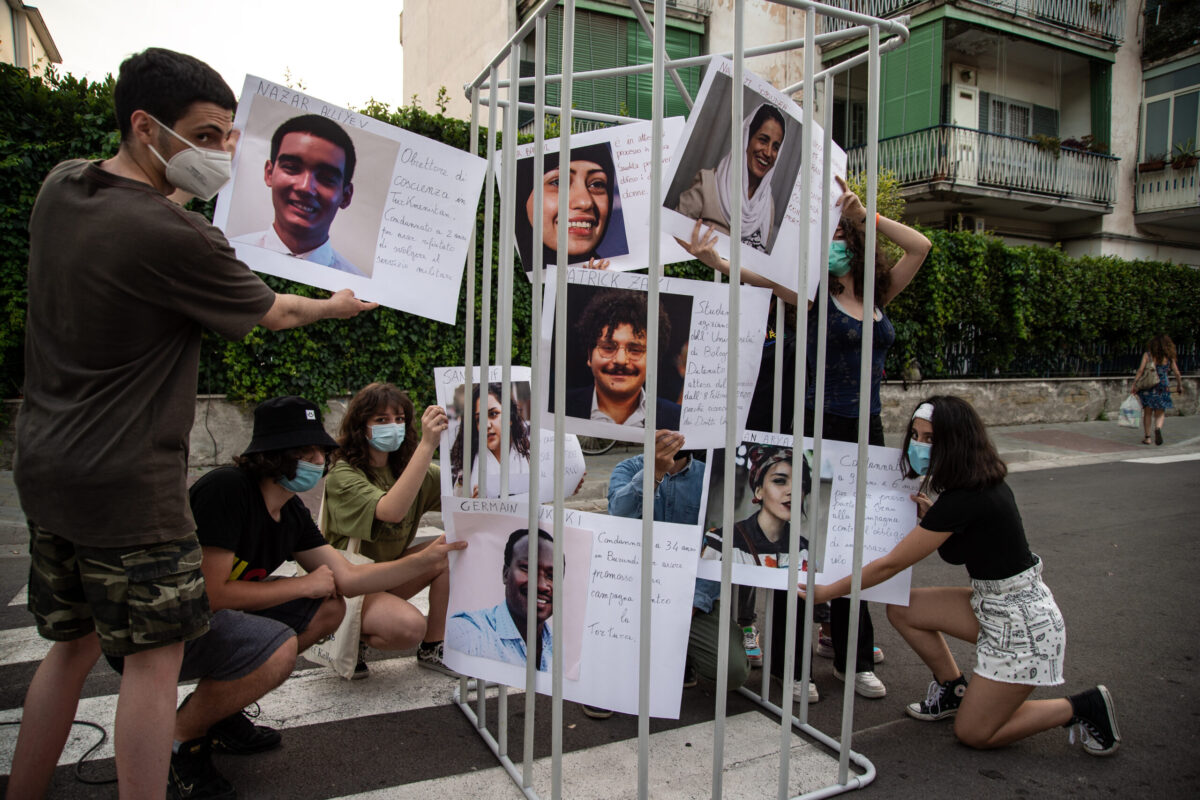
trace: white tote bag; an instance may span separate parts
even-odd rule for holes
[[[336,631],[326,638],[317,642],[301,654],[307,660],[328,666],[340,676],[348,680],[352,678],[357,663],[364,596],[345,598],[346,611],[342,621]],[[369,564],[374,563],[371,559],[358,553],[359,540],[351,538],[346,551],[339,551],[350,562],[356,564]]]
[[[312,662],[328,666],[336,673],[347,680],[352,679],[357,662],[362,619],[363,595],[345,598],[346,611],[342,621],[334,633],[313,645],[302,653],[303,657]],[[360,539],[350,538],[345,551],[339,551],[347,560],[354,564],[372,564],[373,560],[359,553]],[[322,498],[321,508],[318,515],[319,520],[323,519],[324,496]]]

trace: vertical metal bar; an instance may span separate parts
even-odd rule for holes
[[[741,242],[742,228],[742,191],[746,146],[742,125],[744,113],[744,5],[742,0],[735,0],[734,19],[730,123],[731,173],[729,302],[727,340],[727,408],[737,409],[738,348],[740,327]],[[719,611],[717,689],[716,693],[712,791],[714,798],[721,798],[723,791],[724,740],[727,710],[728,648],[732,587],[732,548],[727,544],[721,563],[721,600]],[[727,542],[733,542],[734,520],[736,457],[738,444],[737,413],[727,415],[725,430],[725,471],[722,492],[722,531]]]
[[[850,624],[848,632],[844,713],[841,738],[845,745],[839,759],[839,781],[845,783],[847,778],[852,734],[853,672],[857,651],[861,582],[866,505],[866,482],[868,463],[868,437],[871,395],[874,313],[876,227],[875,216],[877,204],[878,174],[879,27],[871,26],[869,43],[867,149],[866,224],[864,254],[865,261],[863,294],[862,347],[859,380],[860,384],[855,520],[850,602]]]
[[[514,43],[509,52],[509,104],[505,110],[503,141],[500,242],[500,261],[497,312],[496,361],[501,365],[501,433],[499,467],[499,498],[507,498],[509,491],[509,434],[511,386],[511,333],[513,281],[514,226],[513,217],[515,186],[515,162],[520,43]],[[502,684],[499,688],[497,740],[498,752],[501,757],[508,757],[508,687]],[[488,414],[490,376],[483,374],[479,383],[480,422],[484,424]],[[479,473],[486,473],[486,438],[481,438],[479,452]],[[527,563],[536,563],[537,536],[527,537],[531,552]],[[534,622],[527,622],[527,632],[534,627]],[[527,653],[536,652],[527,646]]]
[[[489,371],[489,343],[491,312],[491,276],[494,229],[495,171],[497,114],[497,69],[493,66],[490,71],[490,83],[488,101],[487,169],[485,185],[484,243],[480,327],[480,381],[486,381]],[[477,698],[479,726],[486,729],[486,693],[480,689]],[[479,437],[480,449],[486,446],[486,414],[481,414],[476,432]],[[479,494],[486,497],[486,470],[480,470],[479,481]],[[468,420],[472,419],[464,406],[464,424],[469,429]],[[464,405],[470,406],[470,392],[464,392]],[[471,385],[471,373],[465,375],[467,386]],[[469,472],[464,485],[469,485],[470,477]],[[464,466],[468,471],[471,466]]]
[[[531,317],[533,321],[531,343],[530,497],[528,507],[530,532],[539,529],[541,441],[541,387],[545,379],[540,340],[544,274],[541,252],[544,221],[544,214],[535,214],[532,223],[532,242],[529,251],[535,262],[523,266],[530,271],[533,283],[531,298]],[[535,84],[533,194],[534,208],[542,208],[544,184],[542,178],[544,166],[545,19],[539,15],[535,25]],[[533,774],[536,692],[529,689],[536,684],[537,664],[527,657],[526,665],[525,720],[523,755],[522,786],[528,788],[532,786]],[[527,631],[536,627],[536,607],[531,617],[527,617]]]
[[[492,289],[492,272],[494,241],[494,223],[496,140],[498,93],[497,85],[498,75],[497,67],[493,66],[490,71],[488,122],[488,169],[486,179],[485,197],[484,242],[480,334],[480,389],[485,386],[489,376]],[[477,431],[480,443],[479,450],[483,451],[486,441],[486,412],[479,415]],[[487,471],[480,468],[478,477],[479,497],[487,497]],[[464,418],[471,418],[464,409]]]
[[[642,497],[650,500],[642,503],[642,542],[640,582],[640,612],[638,732],[638,796],[643,800],[649,797],[649,718],[652,632],[654,536],[654,468],[643,469]],[[643,465],[654,465],[657,421],[657,397],[659,338],[659,305],[660,283],[663,274],[660,253],[662,187],[661,159],[651,158],[649,277],[646,326],[647,352],[652,355],[646,361],[646,409],[643,438]],[[652,71],[652,153],[661,153],[663,149],[663,98],[665,51],[665,0],[656,0],[654,9]]]
[[[561,224],[558,228],[557,249],[555,310],[555,385],[554,554],[554,571],[557,576],[563,574],[564,478],[564,445],[566,349],[567,279],[567,227]],[[575,0],[564,0],[563,5],[560,135],[559,168],[570,173],[570,143],[572,124],[574,32],[575,28]],[[553,661],[552,688],[552,798],[562,797],[562,703],[563,659],[556,657]],[[562,613],[552,615],[552,634],[555,641],[562,642]],[[555,607],[563,609],[562,582],[555,580],[553,590]]]
[[[833,74],[825,76],[822,113],[824,121],[823,160],[821,172],[822,182],[819,213],[821,242],[820,257],[823,275],[827,270],[827,260],[831,236],[828,226],[833,143],[831,135],[833,119],[833,105],[832,100]],[[805,680],[811,680],[811,644],[812,640],[813,592],[815,585],[816,568],[810,568],[806,577],[806,599],[804,607],[804,641],[809,644],[805,654],[805,661],[802,665],[802,675]],[[814,465],[813,487],[808,514],[813,521],[810,526],[809,547],[809,565],[821,563],[820,556],[815,556],[817,540],[813,535],[815,521],[820,515],[820,461],[818,456]],[[805,703],[799,716],[802,723],[807,724],[808,708]],[[807,270],[803,279],[807,287]]]
[[[803,156],[800,176],[802,209],[799,236],[799,257],[797,267],[798,304],[807,297],[807,265],[809,257],[812,173],[814,103],[815,93],[811,76],[815,74],[815,12],[808,8],[805,12],[805,36],[803,52],[803,70],[805,81],[802,111],[801,147]],[[784,677],[784,692],[781,706],[790,710],[794,692],[795,658],[797,643],[797,618],[799,566],[799,534],[789,536],[788,553],[788,590],[785,598]],[[802,487],[804,396],[803,388],[804,380],[803,372],[797,365],[794,377],[793,431],[800,434],[793,438],[792,479],[793,493],[798,484]],[[789,781],[791,730],[790,719],[785,717],[781,725],[779,779],[777,790],[780,800],[787,798]],[[803,711],[807,712],[807,682],[810,677],[810,648],[805,644],[801,667],[801,703]],[[800,340],[806,343],[807,326]],[[793,509],[802,508],[802,504],[793,503]],[[797,361],[803,351],[797,347]],[[802,525],[788,525],[798,531]]]
[[[464,378],[465,391],[463,413],[460,423],[464,433],[464,452],[470,452],[473,432],[467,408],[469,401],[469,389],[474,357],[475,294],[476,290],[475,282],[477,226],[472,225],[468,249],[468,258],[466,266],[466,283],[464,363],[465,367]],[[480,89],[476,86],[471,88],[471,107],[470,136],[467,151],[475,155],[479,146],[479,121]],[[468,692],[468,681],[465,676],[460,679],[460,695],[466,703]],[[483,697],[484,692],[481,686],[477,691],[478,697]],[[465,482],[469,484],[469,474]]]
[[[496,340],[496,361],[501,367],[501,423],[499,497],[507,499],[509,492],[510,470],[509,466],[511,390],[513,277],[514,253],[516,152],[518,119],[520,42],[513,44],[508,55],[509,77],[509,102],[506,109],[503,131],[503,164],[501,200],[500,271]],[[481,390],[481,402],[485,398]]]

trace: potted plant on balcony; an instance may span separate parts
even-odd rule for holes
[[[1036,143],[1039,150],[1051,153],[1055,159],[1059,159],[1062,143],[1058,137],[1041,134],[1037,134],[1032,137]]]
[[[1200,153],[1194,146],[1194,140],[1190,139],[1183,143],[1177,143],[1175,146],[1175,153],[1171,159],[1170,164],[1173,169],[1178,170],[1190,169],[1196,166],[1200,159]]]
[[[1142,173],[1163,170],[1166,165],[1166,153],[1158,153],[1156,154],[1148,154],[1145,161],[1138,164],[1138,172]]]

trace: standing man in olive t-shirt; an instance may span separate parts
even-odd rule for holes
[[[43,797],[71,726],[84,679],[101,653],[125,659],[116,719],[115,756],[121,798],[162,797],[166,786],[183,643],[207,631],[209,613],[186,493],[187,447],[194,411],[201,330],[207,328],[231,340],[242,337],[258,324],[277,331],[326,318],[348,318],[373,307],[344,290],[324,300],[276,294],[239,261],[221,232],[166,197],[177,191],[207,199],[229,178],[234,93],[211,67],[190,56],[152,47],[122,63],[113,98],[122,141],[116,157],[100,162],[64,162],[48,174],[31,215],[24,401],[17,423],[16,483],[32,536],[29,605],[42,636],[55,642],[29,685],[8,791],[10,797]]]

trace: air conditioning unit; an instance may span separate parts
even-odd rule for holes
[[[978,81],[977,68],[970,66],[959,64],[953,64],[951,67],[951,83],[955,85],[962,85],[975,87],[978,86]]]

